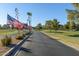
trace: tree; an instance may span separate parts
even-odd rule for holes
[[[54,30],[58,30],[59,26],[59,21],[58,23],[57,19],[53,19],[52,24],[53,22],[53,28]]]
[[[29,27],[29,29],[28,27],[30,33],[32,28],[31,25],[31,19],[32,13],[31,12],[27,12],[28,17],[27,21],[28,19],[29,25],[28,23]]]
[[[49,21],[46,21],[45,25],[46,29],[49,29],[50,31],[51,33],[51,31],[53,28],[52,24],[53,26],[52,20],[47,20]]]
[[[45,25],[46,29],[49,29],[51,33],[51,31],[53,28],[55,31],[59,29],[59,21],[58,23],[57,19],[52,19],[54,20],[50,20],[46,21]]]
[[[40,22],[38,25],[37,23],[36,29],[41,30],[42,28],[42,24]]]
[[[32,13],[31,12],[27,12],[28,17],[29,16],[32,16]]]
[[[31,12],[27,12],[28,17],[29,25],[31,25],[31,19],[30,21],[32,14]]]
[[[63,28],[64,30],[63,25],[59,24],[59,30],[63,30]]]
[[[73,5],[78,12],[79,10],[79,3],[73,3]]]
[[[67,22],[64,26],[64,30],[69,30],[69,22]]]
[[[73,5],[77,12],[76,15],[76,21],[75,19],[76,26],[76,30],[79,30],[79,3],[73,3]]]
[[[0,26],[0,30],[2,28],[1,24]]]
[[[69,21],[69,29],[72,30],[73,28],[73,24],[74,26],[73,22],[75,15],[75,13],[71,10],[67,10],[66,8],[67,14],[68,12],[67,18]]]
[[[9,29],[10,28],[9,25],[5,24],[1,27],[4,29]]]

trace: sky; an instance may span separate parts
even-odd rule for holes
[[[45,24],[45,21],[50,20],[57,19],[60,23],[61,24],[66,24],[67,20],[68,22],[67,17],[67,13],[65,9],[68,9],[73,10],[74,8],[72,4],[68,3],[0,3],[0,24],[2,25],[7,23],[7,14],[8,14],[13,17],[16,18],[15,15],[15,8],[18,8],[19,16],[19,21],[23,23],[27,23],[27,12],[31,12],[32,14],[31,22],[32,26],[36,26],[39,22],[40,23],[43,25]]]

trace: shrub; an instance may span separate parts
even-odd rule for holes
[[[25,33],[24,32],[22,36],[25,37]]]
[[[11,44],[12,42],[12,41],[11,37],[5,36],[5,38],[0,40],[2,41],[1,42],[3,46],[6,46]]]
[[[16,39],[20,40],[24,39],[22,38],[24,37],[29,34],[30,34],[30,32],[22,31],[24,32],[20,32],[16,35]]]
[[[3,46],[7,45],[5,43],[6,39],[4,38],[5,39],[1,39],[1,42]]]
[[[23,36],[21,34],[17,34],[19,35],[16,35],[16,39],[21,40],[23,39]]]
[[[25,35],[29,35],[30,33],[31,32],[27,32],[26,34],[25,32]]]

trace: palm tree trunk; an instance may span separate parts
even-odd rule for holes
[[[72,29],[72,25],[73,27],[72,22],[70,19],[69,23],[70,22],[69,28],[70,28],[71,31]]]

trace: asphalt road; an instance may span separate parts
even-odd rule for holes
[[[59,42],[54,39],[52,39],[39,32],[34,32],[30,38],[24,43],[19,51],[18,50],[17,56],[79,56],[79,52],[75,50],[74,49],[67,46]]]

